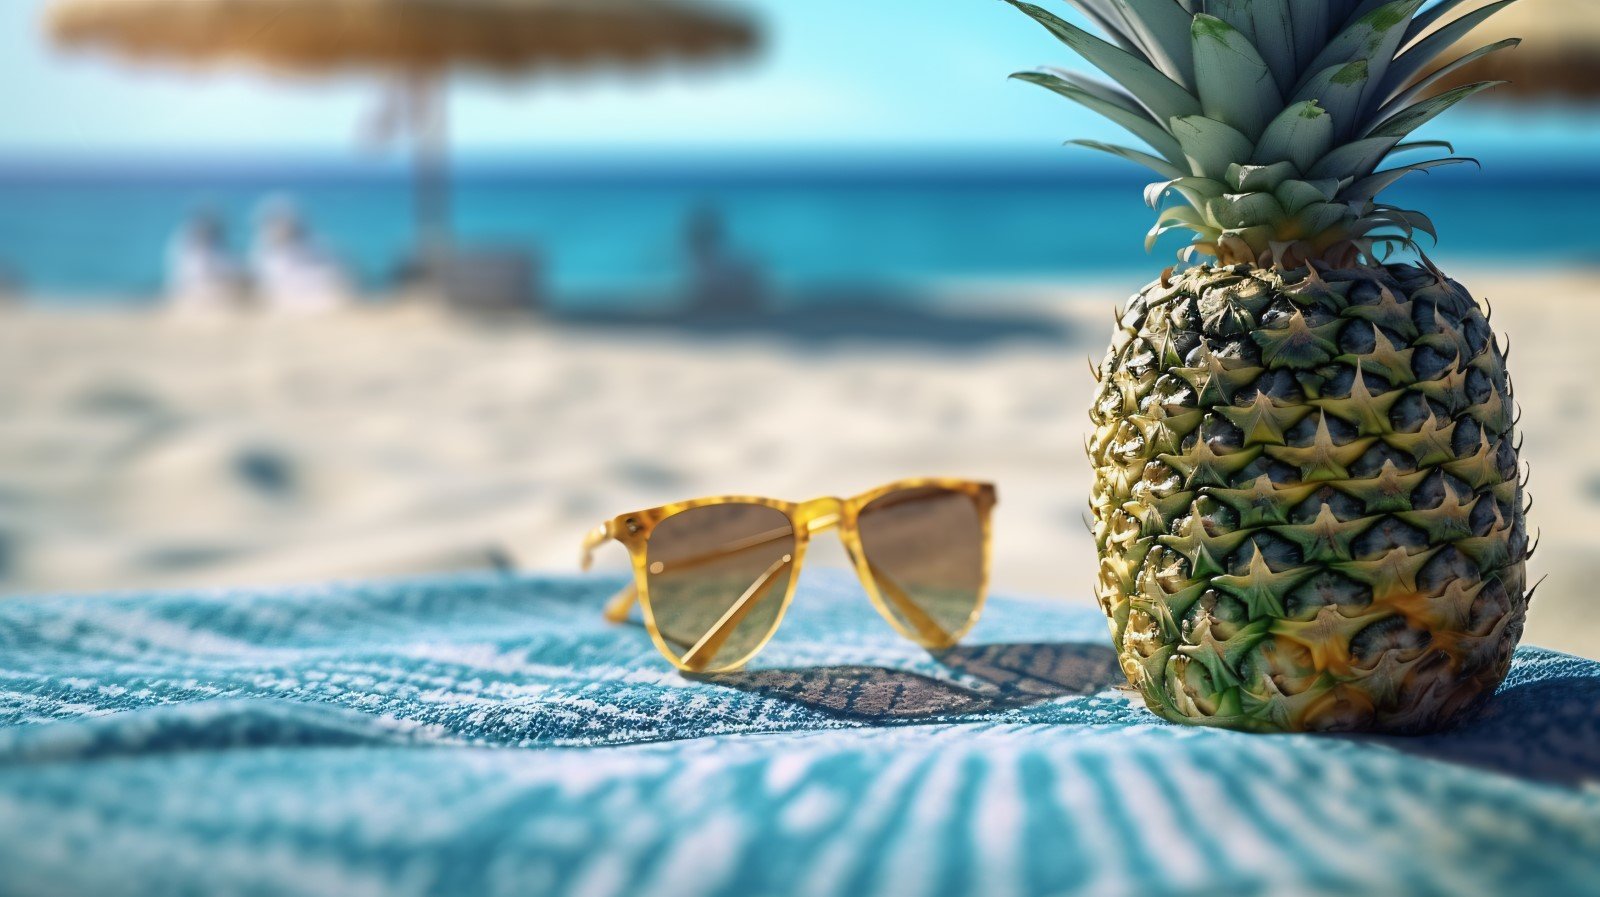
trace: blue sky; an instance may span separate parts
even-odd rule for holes
[[[1042,149],[1074,136],[1117,138],[1120,132],[1063,100],[1004,77],[1014,69],[1070,61],[1070,53],[1018,13],[992,0],[749,0],[764,18],[769,43],[761,59],[712,71],[629,80],[607,75],[502,83],[460,78],[452,89],[454,144],[468,156],[498,157],[595,148],[641,155],[712,147],[732,151],[895,149],[902,152]],[[0,16],[0,157],[194,155],[351,154],[358,124],[374,110],[379,84],[370,79],[293,80],[233,68],[200,76],[167,66],[134,66],[93,55],[64,55],[47,46],[38,24],[46,0],[4,0]],[[1444,126],[1467,150],[1493,156],[1526,150],[1575,154],[1600,148],[1600,126],[1547,111],[1518,119],[1492,113],[1459,114]]]

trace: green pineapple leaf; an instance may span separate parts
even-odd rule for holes
[[[1184,162],[1184,154],[1177,140],[1130,99],[1123,101],[1092,94],[1058,75],[1044,72],[1019,72],[1010,77],[1041,86],[1096,112],[1124,128],[1145,142],[1159,155],[1175,165]]]
[[[1127,30],[1126,20],[1111,5],[1112,0],[1066,0],[1081,12],[1097,27],[1107,35],[1116,46],[1132,55],[1147,56],[1145,51]]]
[[[1171,131],[1180,144],[1188,161],[1192,174],[1220,180],[1225,176],[1228,166],[1241,158],[1249,158],[1254,150],[1253,142],[1242,133],[1226,124],[1203,116],[1187,116],[1172,119]]]
[[[1375,84],[1382,79],[1384,72],[1404,37],[1412,18],[1425,0],[1393,0],[1365,12],[1327,44],[1306,69],[1306,73],[1313,76],[1341,64],[1360,60],[1368,63],[1371,78]]]
[[[1270,192],[1252,192],[1248,193],[1227,194],[1210,200],[1206,206],[1206,214],[1210,222],[1224,229],[1238,229],[1260,224],[1277,225],[1287,216],[1282,206]]]
[[[1461,15],[1466,0],[1064,0],[1105,32],[1103,40],[1026,0],[1008,0],[1109,77],[1109,81],[1048,69],[1015,76],[1066,97],[1128,130],[1149,150],[1083,140],[1073,142],[1147,166],[1160,178],[1146,189],[1145,201],[1163,212],[1150,237],[1181,227],[1194,231],[1193,241],[1180,257],[1212,256],[1220,266],[1300,267],[1310,261],[1333,267],[1382,263],[1390,249],[1410,247],[1417,234],[1432,234],[1426,217],[1376,202],[1380,194],[1411,173],[1462,162],[1448,143],[1406,138],[1457,103],[1494,84],[1487,82],[1432,95],[1442,81],[1483,58],[1518,45],[1516,40],[1501,41],[1439,66],[1434,60],[1482,22],[1515,0],[1479,0],[1489,4]],[[1443,149],[1432,158],[1406,166],[1389,162],[1404,152]],[[1181,199],[1195,214],[1166,209],[1166,201]]]
[[[1283,100],[1276,83],[1266,63],[1243,33],[1219,18],[1202,14],[1193,17],[1192,35],[1198,94],[1203,113],[1207,118],[1226,123],[1253,141],[1259,137],[1267,125],[1272,111],[1281,107]]]
[[[1216,233],[1215,229],[1207,222],[1196,208],[1188,206],[1176,206],[1163,211],[1146,237],[1146,251],[1152,249],[1159,238],[1166,233],[1175,230],[1187,230]]]
[[[1387,117],[1425,93],[1430,87],[1464,67],[1473,63],[1493,53],[1518,47],[1522,42],[1520,38],[1509,38],[1469,53],[1446,65],[1402,91],[1384,105],[1377,113],[1377,117]]]
[[[1157,117],[1164,120],[1177,116],[1198,114],[1201,110],[1198,100],[1180,85],[1142,59],[1099,38],[1024,0],[1005,0],[1042,25],[1056,37],[1133,94]]]
[[[1274,189],[1274,194],[1289,215],[1296,215],[1316,204],[1323,203],[1331,203],[1339,191],[1339,182],[1335,180],[1327,180],[1311,182],[1300,180],[1287,180]]]
[[[1399,142],[1399,137],[1380,136],[1355,141],[1336,147],[1311,167],[1305,174],[1314,179],[1331,178],[1361,177],[1373,172],[1376,168]]]
[[[1187,11],[1174,0],[1107,0],[1129,25],[1134,35],[1145,48],[1145,53],[1150,62],[1175,82],[1193,92],[1194,64],[1190,34],[1191,13]]]
[[[1294,27],[1292,23],[1293,1],[1289,0],[1235,0],[1249,12],[1251,28],[1246,29],[1238,24],[1233,13],[1217,15],[1250,36],[1253,44],[1271,71],[1281,96],[1292,89],[1298,76]]]
[[[1286,94],[1292,93],[1299,77],[1325,45],[1336,17],[1340,24],[1348,18],[1347,11],[1341,13],[1319,0],[1290,0],[1292,7],[1289,18],[1293,30],[1296,65],[1296,75],[1284,90]]]
[[[1397,144],[1388,154],[1389,158],[1409,152],[1436,149],[1442,149],[1449,154],[1454,154],[1456,150],[1452,142],[1440,140],[1424,140]]]
[[[1396,59],[1380,84],[1384,94],[1393,94],[1426,69],[1439,55],[1464,38],[1480,24],[1517,0],[1501,0],[1460,17],[1423,38]]]
[[[1377,204],[1376,208],[1387,215],[1395,223],[1427,234],[1435,240],[1438,238],[1437,229],[1431,218],[1424,213],[1413,210],[1402,209],[1388,204]]]
[[[1430,30],[1452,12],[1469,0],[1442,0],[1431,7],[1418,13],[1414,18],[1406,33],[1405,43],[1409,43]]]
[[[1243,165],[1236,163],[1230,164],[1224,181],[1236,192],[1270,192],[1299,172],[1292,162],[1283,161],[1264,165]]]
[[[1387,4],[1391,0],[1357,0],[1357,2],[1347,2],[1344,9],[1340,20],[1347,26]]]
[[[1186,177],[1164,182],[1160,182],[1149,185],[1146,189],[1145,197],[1147,205],[1156,209],[1165,197],[1173,192],[1179,193],[1188,204],[1196,208],[1202,207],[1207,199],[1223,195],[1225,188],[1222,183],[1212,179],[1196,177]]]
[[[1478,93],[1504,83],[1503,81],[1486,81],[1460,87],[1407,107],[1375,125],[1366,136],[1375,138],[1382,137],[1403,138],[1456,104]]]
[[[1379,172],[1357,181],[1340,193],[1341,200],[1370,200],[1409,174],[1416,172],[1423,172],[1436,168],[1456,164],[1479,164],[1475,158],[1451,157],[1411,164]]]
[[[1325,69],[1310,79],[1296,95],[1296,102],[1314,101],[1331,116],[1334,140],[1346,137],[1358,127],[1362,101],[1370,82],[1370,66],[1365,60],[1356,60]]]
[[[1251,10],[1252,0],[1207,0],[1201,12],[1224,22],[1237,31],[1254,47],[1259,47],[1261,43],[1255,30],[1254,17]]]
[[[1291,105],[1278,115],[1268,127],[1256,147],[1253,159],[1260,164],[1268,164],[1279,161],[1290,161],[1303,174],[1332,149],[1333,120],[1326,110],[1321,107],[1316,100],[1306,100]]]
[[[1090,140],[1072,140],[1067,143],[1107,153],[1144,166],[1169,179],[1178,179],[1186,176],[1187,172],[1168,162],[1155,156],[1131,148]]]
[[[1349,219],[1352,216],[1347,204],[1326,202],[1308,205],[1296,214],[1296,222],[1306,235],[1314,234],[1333,227]]]

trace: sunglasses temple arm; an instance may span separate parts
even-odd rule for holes
[[[950,642],[950,634],[920,608],[915,603],[894,579],[868,559],[866,564],[870,573],[879,586],[880,591],[922,637],[933,644],[944,644]]]
[[[619,624],[626,622],[633,607],[638,601],[638,589],[636,583],[631,582],[608,599],[603,612],[603,617],[607,622]]]
[[[637,601],[638,596],[637,585],[631,582],[608,599],[603,614],[607,621],[613,623],[626,622],[633,606]],[[580,559],[580,568],[586,572],[592,568],[594,552],[611,538],[608,524],[600,524],[586,534],[582,544]]]
[[[713,657],[745,616],[777,580],[775,575],[792,563],[792,556],[786,554],[769,567],[756,582],[752,584],[705,635],[683,655],[683,664],[691,669],[701,667],[700,656],[704,652],[708,658]]]
[[[592,568],[594,552],[611,538],[608,524],[602,523],[589,531],[585,536],[582,543],[580,558],[580,569],[586,573]]]

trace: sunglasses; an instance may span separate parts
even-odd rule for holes
[[[826,497],[800,503],[744,496],[704,498],[621,515],[597,527],[584,539],[582,565],[588,571],[594,550],[613,538],[629,550],[635,580],[610,600],[604,614],[611,623],[625,622],[635,601],[640,605],[647,630],[659,651],[680,670],[699,674],[738,669],[756,655],[774,635],[790,603],[810,537],[835,528],[874,607],[900,634],[932,651],[950,648],[977,622],[986,596],[989,577],[991,518],[997,495],[992,484],[937,478],[897,481],[849,499]]]

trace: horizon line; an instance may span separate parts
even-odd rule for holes
[[[450,161],[450,177],[465,180],[509,179],[535,181],[562,179],[619,181],[714,180],[872,179],[885,182],[935,180],[1070,182],[1091,178],[1144,183],[1154,176],[1132,164],[1057,148],[949,147],[908,151],[901,148],[780,148],[550,149],[526,152],[461,152]],[[137,181],[292,178],[386,182],[414,174],[411,157],[386,153],[382,157],[328,152],[147,154],[134,152],[115,156],[0,152],[0,184],[37,181]],[[1455,180],[1464,176],[1494,182],[1567,180],[1600,181],[1600,169],[1585,154],[1550,152],[1524,159],[1497,159],[1467,175],[1442,171],[1429,178]]]

